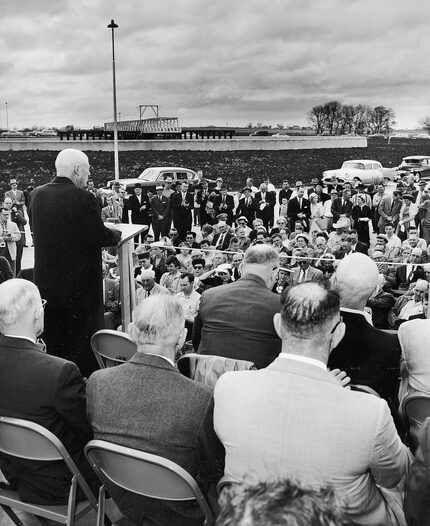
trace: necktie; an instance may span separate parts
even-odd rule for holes
[[[151,293],[148,289],[147,293],[147,297],[149,297]]]
[[[248,197],[246,205],[249,207],[250,205],[250,200]]]
[[[299,207],[301,210],[302,206],[302,200],[300,197],[299,202]]]
[[[413,277],[415,270],[415,268],[412,264],[411,270],[408,276],[407,281],[409,283],[410,283]]]
[[[225,200],[226,200],[225,196],[223,196],[223,202],[222,200],[223,204],[225,204]]]

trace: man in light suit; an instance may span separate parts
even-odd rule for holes
[[[316,283],[308,282],[288,288],[281,298],[281,312],[274,315],[274,325],[282,341],[282,351],[278,358],[264,370],[226,373],[218,381],[215,387],[214,427],[226,450],[225,479],[242,483],[249,476],[260,483],[275,478],[290,478],[315,487],[331,487],[340,491],[345,500],[343,504],[347,517],[356,525],[393,525],[404,524],[402,504],[406,476],[412,457],[398,436],[386,402],[376,397],[342,388],[347,381],[339,371],[327,372],[327,361],[332,349],[338,345],[346,331],[340,315],[338,294]]]
[[[14,274],[16,273],[16,259],[17,249],[16,242],[20,240],[21,234],[17,225],[17,224],[11,221],[11,211],[6,204],[0,204],[0,255],[7,259],[11,267]]]
[[[101,217],[103,222],[116,223],[120,223],[122,215],[122,210],[121,206],[117,204],[114,200],[113,195],[108,195],[106,198],[107,205],[101,209]]]
[[[397,225],[399,220],[400,210],[402,206],[402,201],[398,192],[394,191],[392,196],[384,196],[381,200],[378,207],[378,216],[379,214],[378,227],[380,232],[384,232],[385,226],[388,223],[392,223],[395,229]]]
[[[10,198],[12,199],[12,203],[18,206],[22,211],[22,209],[25,204],[25,196],[23,191],[17,189],[17,180],[15,179],[11,179],[10,182],[11,190],[5,192],[5,198],[9,197]]]
[[[242,277],[233,283],[209,289],[202,293],[199,313],[195,319],[193,342],[199,353],[251,361],[259,368],[265,367],[275,359],[280,350],[280,341],[274,329],[272,321],[273,315],[279,311],[279,296],[271,291],[275,281],[279,264],[279,255],[273,247],[266,245],[256,245],[246,250],[242,266]]]
[[[317,281],[323,279],[323,274],[321,270],[315,268],[310,265],[310,259],[305,259],[311,256],[310,251],[305,249],[295,255],[299,258],[298,262],[298,266],[295,268],[293,270],[289,277],[289,284],[294,285],[308,281]]]
[[[213,396],[210,388],[181,375],[174,363],[175,353],[183,347],[186,335],[183,310],[178,300],[170,295],[155,295],[145,300],[133,313],[133,322],[129,325],[128,332],[137,345],[138,351],[130,361],[120,366],[98,371],[90,377],[87,383],[87,408],[95,438],[162,456],[178,464],[195,478],[203,492],[207,492],[211,483],[216,483],[222,474],[224,459],[224,451],[213,429]],[[201,526],[203,522],[201,512],[195,501],[175,503],[140,497],[123,490],[107,489],[124,515],[134,524],[189,526]]]

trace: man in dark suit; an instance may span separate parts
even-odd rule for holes
[[[280,206],[282,203],[282,199],[285,198],[287,199],[287,203],[289,201],[293,192],[293,191],[290,187],[288,179],[284,179],[282,183],[282,186],[279,192],[278,198],[278,202]]]
[[[273,226],[274,214],[274,208],[276,204],[276,192],[268,191],[266,183],[262,183],[260,186],[260,190],[255,194],[255,199],[257,206],[257,210],[256,214],[258,218],[262,219],[265,228],[268,232]]]
[[[427,279],[423,268],[421,264],[422,262],[422,250],[416,246],[412,251],[411,255],[411,259],[409,264],[398,266],[396,270],[396,285],[398,289],[408,289],[411,283],[415,283],[419,279]]]
[[[376,265],[368,256],[358,253],[354,253],[341,260],[336,270],[336,285],[340,295],[341,307],[341,314],[346,325],[345,335],[341,342],[331,353],[328,364],[330,369],[339,368],[347,373],[351,379],[351,383],[367,385],[379,393],[381,397],[387,400],[394,414],[398,404],[397,398],[399,386],[400,364],[400,347],[397,335],[389,334],[374,328],[370,322],[369,316],[364,310],[367,300],[375,289],[378,282],[378,269]]]
[[[233,221],[233,217],[234,201],[233,196],[227,194],[227,188],[224,184],[220,190],[220,194],[214,196],[213,201],[215,211],[216,215],[224,213],[228,216],[226,220],[227,224],[231,226]]]
[[[350,199],[351,195],[349,191],[344,190],[342,196],[337,198],[333,200],[331,208],[331,212],[333,216],[333,223],[337,222],[341,215],[350,218],[352,212],[353,204]]]
[[[129,328],[130,337],[138,344],[138,352],[130,361],[120,366],[95,372],[87,382],[87,397],[88,413],[94,432],[95,438],[162,456],[178,464],[195,478],[203,492],[207,493],[211,483],[216,483],[222,475],[224,460],[224,451],[213,429],[213,398],[211,389],[201,383],[193,381],[180,374],[174,363],[176,352],[182,348],[186,337],[183,310],[177,299],[169,295],[155,295],[149,297],[137,307]],[[196,526],[202,524],[201,511],[195,502],[174,503],[136,496],[123,490],[107,488],[124,515],[135,524],[142,524],[142,518],[146,517],[143,524],[171,524],[177,526]]]
[[[170,204],[170,199],[163,195],[163,186],[160,185],[156,187],[156,195],[151,199],[152,217],[152,224],[154,235],[154,240],[158,242],[160,235],[163,237],[168,236],[169,230]]]
[[[182,181],[180,189],[171,196],[171,205],[174,224],[178,232],[179,238],[183,241],[185,240],[186,232],[191,230],[192,224],[192,212],[194,200],[193,194],[188,191],[189,186],[187,181]]]
[[[29,215],[34,239],[35,251],[34,280],[44,298],[48,301],[45,313],[45,331],[44,336],[49,352],[75,362],[84,376],[88,376],[97,366],[90,347],[90,338],[99,329],[103,327],[101,247],[115,245],[120,238],[120,232],[104,227],[94,196],[85,190],[89,172],[88,157],[79,150],[67,149],[59,153],[56,160],[57,175],[52,182],[35,189],[30,198]]]
[[[230,241],[234,234],[228,231],[227,223],[224,221],[220,221],[217,225],[219,232],[214,237],[212,242],[212,246],[221,251],[227,250],[230,244]]]
[[[142,189],[140,183],[136,183],[134,190],[134,194],[129,197],[128,202],[128,206],[131,211],[131,220],[132,224],[142,225],[146,225],[146,229],[140,233],[141,243],[143,243],[151,222],[149,215],[151,205],[147,195],[142,193]],[[134,238],[135,244],[139,243],[139,234]]]
[[[362,253],[366,255],[368,254],[368,245],[358,240],[358,234],[356,230],[354,229],[350,229],[347,234],[347,236],[351,244],[352,253],[353,252],[357,252]]]
[[[288,203],[287,213],[290,223],[290,228],[294,228],[294,224],[299,220],[307,229],[310,215],[310,204],[308,199],[304,198],[304,189],[301,185],[297,191],[297,196],[290,199]]]
[[[212,200],[215,194],[212,195],[209,189],[207,180],[202,179],[196,190],[196,202],[200,207],[200,225],[201,227],[207,224],[212,225],[216,222],[214,209]]]
[[[86,416],[84,380],[75,364],[69,361],[47,354],[44,345],[36,342],[43,330],[43,303],[37,287],[29,281],[18,279],[12,279],[0,285],[0,416],[26,419],[45,427],[61,441],[86,478],[91,477],[91,468],[85,460],[83,453],[84,446],[92,437],[92,432]],[[0,454],[0,468],[9,483],[17,489],[21,498],[32,503],[45,504],[66,504],[71,480],[70,472],[62,462],[43,462],[22,459]]]
[[[252,196],[252,191],[250,187],[245,187],[241,190],[244,197],[239,200],[238,206],[236,210],[236,218],[243,216],[247,218],[248,224],[252,225],[253,222],[256,216],[256,211],[258,207],[256,200]]]
[[[273,315],[280,310],[279,296],[271,291],[276,278],[280,255],[271,247],[266,245],[255,245],[247,250],[242,265],[242,277],[236,282],[207,290],[202,294],[199,313],[195,320],[194,327],[195,331],[193,340],[200,354],[217,355],[254,362],[257,368],[264,368],[274,360],[280,351],[280,341],[273,325]]]

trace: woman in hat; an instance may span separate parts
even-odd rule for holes
[[[408,236],[408,232],[410,227],[415,225],[414,219],[418,211],[418,207],[413,202],[414,199],[412,195],[404,192],[403,196],[403,203],[399,215],[399,222],[397,227],[396,234],[403,242]]]
[[[365,204],[365,200],[363,196],[357,193],[357,203],[352,209],[352,219],[355,225],[353,225],[357,232],[359,241],[365,243],[369,246],[370,245],[369,226],[372,217],[371,210],[369,206]]]

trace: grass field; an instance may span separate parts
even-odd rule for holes
[[[244,184],[246,177],[251,176],[257,184],[266,174],[275,185],[279,186],[284,177],[293,182],[299,179],[305,183],[316,177],[320,177],[324,170],[339,168],[344,160],[353,159],[372,159],[380,161],[383,166],[390,167],[398,166],[405,155],[430,155],[430,141],[406,139],[394,141],[388,146],[387,141],[369,140],[368,148],[268,151],[218,152],[151,151],[120,152],[120,177],[136,177],[146,168],[152,166],[181,166],[197,170],[202,170],[205,177],[214,179],[219,176],[223,178],[231,190],[236,190]],[[9,178],[18,178],[20,188],[25,188],[32,177],[37,186],[50,181],[55,174],[54,164],[57,152],[43,151],[9,151],[0,153],[0,196],[8,189]],[[101,183],[113,178],[113,152],[88,152],[91,166],[91,176],[97,184]]]

